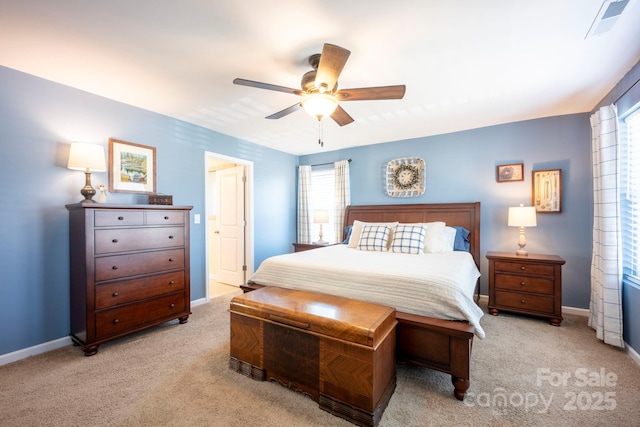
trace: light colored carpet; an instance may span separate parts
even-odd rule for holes
[[[317,403],[276,384],[254,381],[228,369],[229,315],[227,311],[232,293],[195,308],[188,323],[182,326],[174,322],[101,346],[98,355],[85,358],[79,348],[70,346],[0,367],[0,426],[348,426],[353,425],[319,409]],[[498,317],[487,315],[481,320],[488,338],[473,342],[471,385],[467,399],[463,403],[454,399],[449,376],[435,371],[402,365],[398,367],[397,388],[380,422],[381,427],[398,426],[631,426],[640,423],[640,368],[625,352],[598,342],[583,317],[567,316],[561,327],[552,327],[543,320],[500,313]]]

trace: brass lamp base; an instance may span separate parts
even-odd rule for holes
[[[98,203],[91,198],[96,195],[96,190],[92,187],[91,182],[91,172],[87,171],[85,173],[86,179],[85,186],[81,189],[80,193],[84,196],[84,200],[81,201],[81,203]]]

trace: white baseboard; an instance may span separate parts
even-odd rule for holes
[[[627,353],[632,359],[636,364],[640,365],[640,354],[637,353],[633,348],[629,346],[629,344],[625,342],[625,346]]]
[[[0,366],[20,360],[25,358],[43,353],[63,347],[72,344],[71,337],[64,337],[51,341],[2,355],[0,355]]]
[[[14,362],[25,358],[43,353],[63,347],[72,344],[72,341],[70,337],[64,337],[58,339],[9,353],[0,355],[0,366]],[[197,300],[191,301],[191,306],[193,307],[207,303],[206,297]]]
[[[197,300],[191,301],[191,307],[195,307],[206,303],[208,302],[206,298],[202,298]]]
[[[589,309],[587,309],[572,307],[562,306],[562,313],[565,314],[569,314],[581,316],[585,317],[589,317],[590,312]]]

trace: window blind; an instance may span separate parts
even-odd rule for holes
[[[623,270],[624,274],[640,282],[640,108],[624,119],[620,142],[621,152],[621,192],[620,196],[621,214],[622,246]]]
[[[312,170],[312,193],[311,198],[312,210],[323,209],[329,211],[329,224],[323,224],[323,240],[333,243],[337,242],[334,229],[335,197],[335,169],[332,167],[319,170]],[[312,224],[312,235],[314,239],[318,236],[319,228],[319,224]]]

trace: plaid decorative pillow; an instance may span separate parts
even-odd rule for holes
[[[383,225],[365,224],[362,228],[360,239],[358,243],[357,249],[365,251],[381,251],[386,252],[388,249],[388,242],[390,231],[390,227],[387,225]]]
[[[391,252],[401,253],[416,254],[422,253],[424,249],[426,230],[424,226],[418,225],[412,225],[400,224],[395,228],[394,238],[391,245]]]

